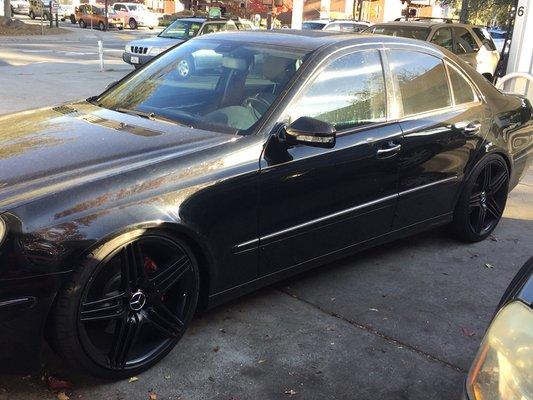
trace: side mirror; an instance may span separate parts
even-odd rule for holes
[[[336,140],[336,129],[332,124],[309,117],[300,117],[284,129],[285,131],[286,141],[291,144],[302,144],[310,146],[326,148],[330,148],[334,147]]]

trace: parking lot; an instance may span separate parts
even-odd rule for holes
[[[148,399],[151,393],[159,399],[277,399],[288,398],[315,399],[459,399],[465,376],[489,321],[503,291],[522,264],[533,255],[533,173],[532,169],[510,195],[503,219],[493,235],[482,243],[466,245],[449,238],[444,229],[422,234],[376,248],[298,276],[290,280],[262,290],[198,316],[183,339],[167,358],[134,381],[109,382],[83,376],[64,365],[46,348],[44,373],[69,380],[74,387],[67,392],[71,399]],[[133,69],[120,58],[126,41],[156,33],[147,30],[112,32],[83,30],[64,24],[71,32],[63,35],[0,40],[0,115],[92,96]],[[53,399],[58,395],[49,390],[39,374],[27,376],[0,376],[0,400]],[[97,49],[97,40],[103,40],[105,49],[105,71],[100,71]]]

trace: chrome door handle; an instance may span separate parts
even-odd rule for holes
[[[392,156],[398,153],[401,149],[401,144],[400,144],[395,145],[395,146],[382,149],[378,149],[376,154],[378,158],[387,158]]]
[[[472,122],[463,128],[464,133],[468,135],[474,135],[478,133],[480,131],[481,127],[481,123],[477,122]]]

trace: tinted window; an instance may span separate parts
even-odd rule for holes
[[[403,105],[404,115],[410,115],[442,108],[452,105],[447,82],[447,78],[444,66],[441,60],[435,57],[422,53],[406,51],[391,51],[390,56],[390,63],[394,76],[398,83]]]
[[[442,28],[437,30],[431,40],[431,42],[435,44],[445,48],[449,50],[449,51],[453,51],[453,43],[452,32],[450,28]]]
[[[370,32],[376,34],[382,34],[390,36],[397,36],[415,39],[422,40],[426,40],[429,34],[430,30],[429,28],[419,27],[414,26],[396,25],[376,25],[365,31]]]
[[[476,99],[475,95],[471,86],[461,74],[452,67],[448,66],[448,72],[449,72],[456,105],[475,101]]]
[[[461,54],[477,52],[479,48],[474,38],[470,32],[466,29],[461,27],[454,27],[455,32],[457,47],[457,54]]]
[[[473,30],[476,35],[487,49],[488,50],[492,51],[496,50],[496,47],[489,32],[484,28],[474,27]]]
[[[196,36],[202,24],[198,22],[187,21],[181,20],[176,20],[170,25],[166,28],[158,35],[159,37],[175,39],[187,39]]]
[[[302,25],[302,29],[307,30],[322,30],[326,24],[327,23],[315,22],[304,22]]]
[[[385,88],[384,80],[380,57],[378,51],[365,51],[344,56],[334,61],[326,67],[304,91],[290,109],[289,114],[292,121],[302,116],[313,117],[332,124],[339,130],[350,128],[383,120],[386,115]]]

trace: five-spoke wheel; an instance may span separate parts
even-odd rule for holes
[[[111,377],[122,377],[137,373],[148,368],[169,352],[182,336],[195,310],[199,291],[199,272],[194,256],[186,244],[162,232],[136,235],[118,243],[114,241],[111,246],[105,246],[88,261],[73,283],[80,290],[72,290],[72,285],[60,294],[56,311],[65,321],[55,318],[56,334],[55,345],[63,355],[84,366],[95,374]],[[68,331],[69,340],[65,340],[65,331]],[[94,259],[101,260],[95,264]]]
[[[458,203],[454,218],[454,229],[461,238],[470,241],[477,241],[482,240],[488,236],[495,228],[502,216],[508,195],[509,175],[508,167],[500,155],[490,155],[479,164],[474,170],[470,178],[466,184],[462,195]]]

